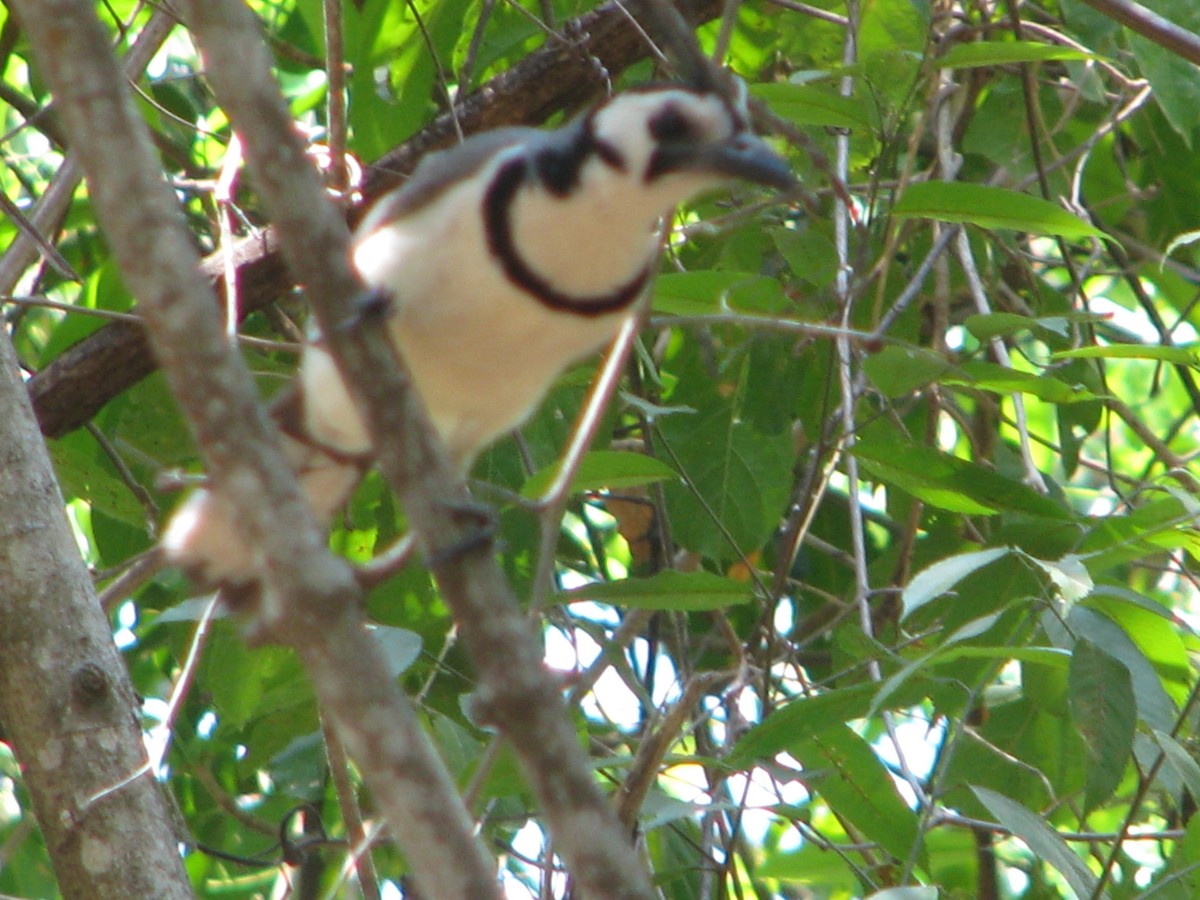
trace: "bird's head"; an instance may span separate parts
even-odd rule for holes
[[[662,188],[684,196],[731,179],[740,179],[785,191],[795,186],[797,180],[784,160],[750,131],[744,106],[735,98],[679,86],[652,86],[621,93],[591,112],[589,129],[600,148],[609,148],[619,156],[626,170],[651,190]]]

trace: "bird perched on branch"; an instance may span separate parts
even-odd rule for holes
[[[796,183],[786,163],[749,130],[745,109],[731,91],[655,85],[618,94],[558,130],[508,128],[477,134],[455,148],[428,156],[404,185],[379,201],[358,227],[352,246],[353,261],[365,284],[391,298],[386,326],[452,459],[466,472],[482,449],[527,419],[564,369],[607,343],[644,294],[659,260],[659,224],[680,202],[733,178],[783,190]],[[272,410],[286,437],[286,449],[315,515],[325,523],[349,496],[373,454],[365,423],[319,338],[305,349],[297,383]],[[233,584],[255,580],[254,552],[239,539],[232,514],[216,494],[200,490],[181,506],[162,537],[167,556],[209,584]]]

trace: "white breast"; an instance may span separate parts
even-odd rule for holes
[[[354,261],[366,283],[392,291],[396,307],[390,328],[436,426],[452,455],[466,468],[482,448],[517,425],[533,410],[563,368],[600,348],[612,336],[623,312],[590,318],[550,310],[510,283],[490,254],[483,228],[481,183],[490,182],[490,171],[503,162],[503,154],[485,176],[451,188],[430,207],[365,237],[354,249]],[[570,205],[562,203],[557,232],[565,231],[574,217]],[[594,259],[584,243],[571,247],[570,258]],[[643,266],[655,249],[648,240],[638,264]],[[541,221],[541,228],[556,223]]]

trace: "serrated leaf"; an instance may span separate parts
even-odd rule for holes
[[[970,43],[957,43],[947,52],[937,59],[937,65],[946,68],[962,68],[994,66],[1062,60],[1083,60],[1096,58],[1094,54],[1064,46],[1025,41],[981,41]]]
[[[1057,352],[1052,355],[1056,359],[1088,359],[1097,358],[1120,359],[1146,359],[1180,365],[1195,366],[1200,364],[1200,347],[1194,344],[1185,346],[1156,346],[1119,344],[1121,345],[1092,346]]]
[[[1073,719],[1087,749],[1085,769],[1085,815],[1107,800],[1120,782],[1131,754],[1136,724],[1136,704],[1130,674],[1125,666],[1090,641],[1080,640],[1075,644],[1069,669],[1069,705]]]
[[[673,416],[660,421],[659,430],[670,449],[670,457],[680,466],[682,479],[665,483],[663,489],[670,507],[673,535],[681,546],[716,559],[733,559],[762,547],[777,526],[779,513],[786,503],[795,449],[788,433],[766,435],[742,420],[734,420],[731,408],[718,406],[696,416]]]
[[[984,804],[1000,823],[1028,846],[1035,856],[1060,872],[1078,897],[1094,897],[1097,879],[1081,858],[1075,854],[1059,834],[1047,825],[1044,819],[1013,799],[990,789],[972,785],[971,789],[980,802]],[[1110,895],[1106,892],[1100,896],[1106,898]]]
[[[972,224],[989,229],[1013,230],[1025,233],[1059,235],[1067,239],[1104,238],[1103,232],[1053,203],[1026,194],[990,186],[957,182],[922,182],[910,185],[893,209],[893,215],[902,218],[921,218]]]
[[[677,474],[671,466],[660,460],[645,454],[627,451],[599,450],[586,453],[576,470],[570,492],[575,493],[605,489],[621,489],[639,486],[675,478]],[[521,491],[522,497],[535,498],[540,497],[558,476],[559,466],[555,464],[536,473],[527,480]]]
[[[684,573],[673,570],[666,570],[647,578],[630,578],[612,582],[588,584],[565,592],[559,598],[568,602],[587,600],[598,601],[626,607],[659,610],[684,611],[702,611],[720,609],[747,602],[752,598],[752,589],[748,584],[701,571]]]
[[[1009,548],[1000,547],[962,553],[939,560],[916,574],[902,592],[903,618],[927,603],[947,593],[959,582],[972,573],[1011,552]]]

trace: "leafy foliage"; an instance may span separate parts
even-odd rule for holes
[[[1196,761],[1196,485],[1200,248],[1192,241],[1200,202],[1200,69],[1076,1],[939,6],[884,0],[816,15],[758,0],[737,7],[732,33],[707,24],[699,39],[754,84],[754,94],[811,142],[790,156],[815,195],[808,204],[758,206],[746,190],[681,210],[647,329],[593,454],[585,459],[553,553],[554,591],[540,613],[549,666],[562,670],[600,778],[621,785],[664,722],[673,722],[637,821],[665,897],[924,897],[1192,897],[1200,893],[1200,769]],[[230,619],[211,622],[179,573],[165,570],[140,587],[112,595],[114,631],[142,696],[148,737],[166,753],[159,771],[189,828],[188,870],[199,895],[265,896],[280,877],[277,832],[308,804],[333,839],[347,835],[319,715],[298,660],[278,647],[247,647]],[[411,136],[447,102],[503,71],[546,40],[529,11],[561,22],[587,9],[568,2],[498,5],[451,0],[344,4],[350,152],[371,161]],[[368,607],[399,679],[421,703],[429,733],[469,799],[516,895],[565,894],[529,792],[507,752],[471,716],[472,670],[426,571],[413,565],[374,589]],[[70,518],[102,585],[147,549],[178,497],[160,488],[163,472],[199,469],[199,460],[160,377],[152,376],[110,399],[89,426],[51,440]],[[236,234],[263,227],[249,184],[226,201],[212,188],[228,159],[230,133],[178,28],[136,84],[198,244],[219,256]],[[62,263],[30,266],[6,309],[14,343],[32,373],[132,306],[81,191],[53,241]],[[594,366],[570,373],[529,425],[479,462],[480,495],[497,499],[506,573],[522,597],[540,594],[538,519],[519,502],[548,484]],[[52,116],[32,116],[49,102],[20,41],[0,42],[8,91],[3,192],[23,209],[44,193],[64,161]],[[318,143],[328,137],[322,10],[316,0],[258,0],[292,112]],[[27,897],[55,893],[47,852],[30,822],[16,758],[0,752],[1,892]],[[355,561],[368,560],[404,533],[405,519],[378,477],[368,476],[330,537],[332,546]],[[242,323],[243,351],[269,396],[295,364],[284,321],[304,313],[281,284],[277,304]],[[129,0],[105,4],[114,41],[125,47],[150,13]],[[370,851],[379,878],[396,891],[406,864],[388,843]],[[323,890],[342,891],[343,844],[318,852]],[[1184,27],[1200,28],[1195,4],[1173,0],[1157,7]],[[163,721],[193,648],[200,662],[170,721]],[[618,78],[618,87],[653,77],[645,62]],[[855,32],[858,57],[845,66],[845,29]],[[7,217],[0,227],[5,247],[21,232]],[[828,185],[847,185],[849,210]]]

